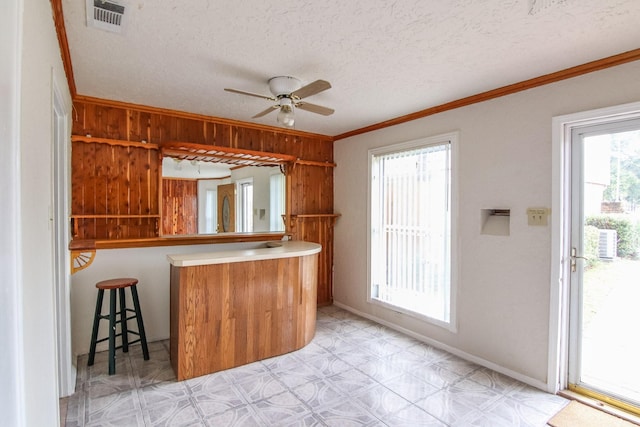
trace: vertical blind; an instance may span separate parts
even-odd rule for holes
[[[245,181],[243,182],[239,182],[239,197],[240,201],[239,206],[240,207],[239,212],[238,231],[243,232],[253,232],[253,181]]]
[[[372,298],[440,321],[449,322],[450,310],[450,142],[410,150],[373,156],[372,161],[371,229],[372,237],[371,258]]]
[[[205,228],[204,232],[208,234],[217,232],[217,190],[208,189],[206,190],[205,211]]]
[[[270,231],[285,231],[284,223],[282,217],[285,213],[285,175],[281,174],[274,174],[270,176]]]

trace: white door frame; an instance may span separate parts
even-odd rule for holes
[[[52,158],[53,163],[52,172],[52,200],[54,236],[53,243],[53,263],[55,298],[55,311],[57,338],[58,389],[60,398],[74,394],[75,386],[76,371],[72,358],[71,346],[70,291],[71,276],[70,271],[70,257],[68,246],[70,237],[69,224],[69,172],[70,168],[69,153],[69,141],[70,137],[69,126],[70,109],[66,105],[52,77],[53,93],[53,131]]]
[[[640,116],[640,102],[627,104],[554,117],[552,121],[552,177],[551,230],[552,234],[550,292],[549,346],[547,386],[549,392],[554,393],[566,388],[568,379],[569,283],[570,274],[571,214],[570,210],[571,200],[570,174],[571,150],[571,134],[574,128],[593,124],[617,121]]]

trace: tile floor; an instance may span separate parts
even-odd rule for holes
[[[132,347],[128,355],[118,352],[117,375],[107,376],[106,352],[97,354],[95,366],[87,367],[87,355],[79,357],[77,391],[69,400],[66,426],[401,426],[545,426],[548,419],[568,403],[566,399],[545,393],[515,380],[464,360],[334,306],[319,308],[316,336],[308,346],[296,352],[229,370],[181,382],[176,381],[169,362],[168,341],[150,343],[151,360],[144,362],[139,346]]]

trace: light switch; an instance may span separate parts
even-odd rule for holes
[[[528,221],[528,225],[533,226],[547,226],[547,218],[550,211],[548,208],[528,208],[527,211]]]

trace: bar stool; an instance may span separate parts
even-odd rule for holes
[[[91,340],[88,366],[92,366],[94,362],[96,344],[108,340],[109,344],[109,375],[115,374],[115,350],[121,348],[127,354],[129,345],[141,342],[144,360],[149,360],[149,355],[140,306],[136,287],[138,280],[134,278],[118,278],[97,282],[98,293]],[[109,321],[109,336],[98,340],[99,321],[104,319]],[[108,314],[102,316],[102,306],[105,290],[110,290],[110,308]],[[125,288],[130,288],[134,309],[126,308]],[[130,330],[127,325],[127,321],[136,318],[139,331]],[[138,335],[138,339],[129,342],[128,334]],[[119,295],[119,305],[120,311],[116,311],[116,295]],[[116,339],[120,335],[122,344],[116,348]],[[116,334],[116,324],[120,324],[120,333]],[[128,312],[135,313],[128,318]],[[119,321],[115,318],[119,314]]]

